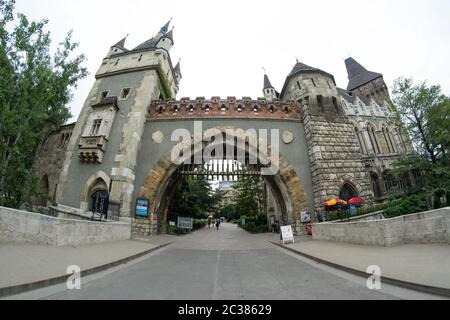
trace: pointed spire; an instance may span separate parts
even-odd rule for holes
[[[161,28],[160,33],[165,34],[169,31],[170,24],[172,20],[172,18]]]
[[[271,83],[266,73],[264,76],[264,86],[263,90],[270,88],[274,88]]]
[[[175,73],[177,73],[181,75],[181,69],[180,65],[181,59],[179,59],[179,61],[175,67],[174,69]]]
[[[124,38],[114,45],[113,47],[118,47],[125,48],[125,44],[126,40],[129,35],[128,33],[125,37],[126,38]]]
[[[172,27],[171,31],[165,34],[164,37],[169,39],[173,42],[174,42],[173,37],[173,30],[174,28]]]
[[[350,91],[355,89],[369,82],[382,77],[382,75],[368,70],[351,57],[344,61],[345,62],[348,74],[349,83],[347,88],[349,92]]]

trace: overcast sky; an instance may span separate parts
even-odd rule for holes
[[[17,0],[17,11],[24,13],[31,19],[50,19],[48,27],[54,42],[61,41],[69,29],[74,29],[74,39],[80,43],[79,53],[85,53],[90,76],[80,82],[71,106],[75,121],[94,80],[94,74],[111,46],[129,33],[126,47],[131,49],[155,35],[169,19],[173,17],[175,47],[170,52],[174,65],[180,57],[183,77],[178,98],[204,96],[208,98],[215,96],[262,97],[263,66],[277,90],[281,91],[284,82],[297,60],[309,65],[320,68],[334,75],[339,87],[347,88],[347,76],[344,61],[350,55],[370,70],[384,74],[387,83],[390,88],[395,78],[402,76],[414,78],[416,82],[426,80],[430,83],[441,85],[445,94],[450,94],[450,73],[448,61],[450,57],[450,0],[341,0],[337,1],[315,0],[268,0],[250,1],[246,0],[206,1],[186,0]]]

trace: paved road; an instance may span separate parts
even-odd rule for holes
[[[267,241],[276,239],[275,235],[251,235],[230,224],[223,224],[220,231],[204,229],[188,236],[178,238],[176,243],[137,261],[110,271],[83,280],[82,287],[80,291],[66,291],[62,285],[51,290],[44,289],[37,291],[26,298],[55,299],[157,299],[205,300],[216,299],[249,300],[329,299],[396,299],[393,295],[383,292],[371,291],[366,288],[364,279],[328,270],[323,266],[313,263],[272,245]]]

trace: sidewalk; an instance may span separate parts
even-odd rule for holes
[[[59,247],[40,245],[0,243],[0,296],[13,294],[63,282],[67,279],[66,271],[68,266],[75,265],[80,267],[84,275],[104,270],[129,261],[156,250],[173,242],[172,237],[158,236],[153,238],[138,240],[131,240],[77,247]]]
[[[285,245],[283,247],[307,257],[312,258],[320,262],[352,272],[361,274],[366,272],[369,266],[375,265],[380,267],[382,272],[382,277],[389,280],[394,284],[410,287],[414,289],[436,293],[443,289],[441,293],[450,295],[450,245],[442,244],[407,245],[395,247],[377,247],[338,243],[318,241],[305,237],[296,237],[296,244]]]

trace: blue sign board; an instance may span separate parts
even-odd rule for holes
[[[148,216],[150,201],[148,200],[137,200],[136,205],[136,210],[135,215],[138,217],[143,217],[148,218]]]

